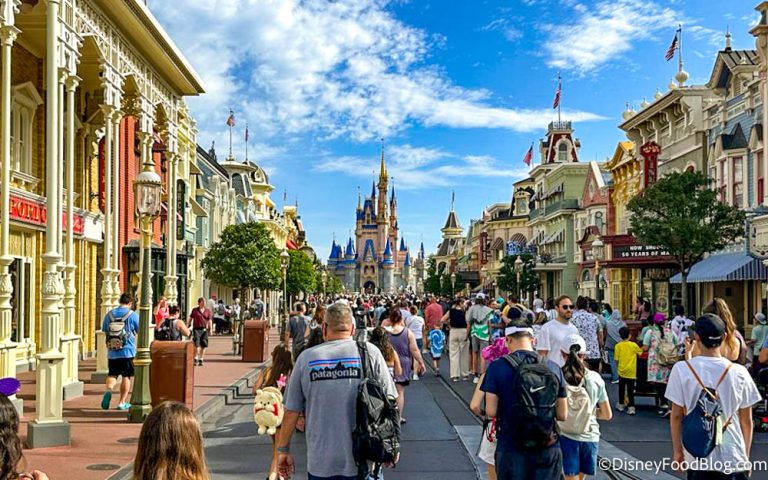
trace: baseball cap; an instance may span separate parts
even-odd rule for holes
[[[754,317],[760,324],[765,325],[766,323],[766,317],[763,313],[759,312],[757,313],[756,313]]]
[[[586,355],[590,352],[587,351],[586,344],[584,338],[577,334],[573,333],[568,335],[561,341],[560,348],[563,353],[569,353],[572,346],[577,345],[579,346],[578,354],[582,355]]]
[[[480,292],[481,293],[477,293],[476,298],[479,299],[485,299],[486,297],[486,295],[484,293]]]
[[[721,344],[724,337],[725,329],[725,325],[722,319],[714,314],[706,313],[696,319],[695,327],[695,331],[698,336],[705,347],[711,348],[719,346]]]

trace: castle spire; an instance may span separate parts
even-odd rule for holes
[[[362,211],[362,203],[360,187],[358,185],[358,195],[357,212]]]
[[[376,195],[376,186],[375,181],[376,180],[372,181],[372,185],[371,198],[374,199],[375,199]]]
[[[387,176],[387,172],[384,154],[384,140],[382,137],[381,142],[382,142],[381,149],[380,173],[379,177],[380,183],[383,179],[385,184],[386,182]]]

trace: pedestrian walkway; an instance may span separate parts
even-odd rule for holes
[[[461,408],[452,393],[433,377],[429,376],[412,383],[406,390],[405,416],[409,419],[402,429],[402,447],[401,460],[395,469],[384,469],[384,475],[387,480],[468,480],[477,478],[477,474],[467,451],[460,441],[451,420],[452,415],[461,415]],[[266,479],[271,456],[271,445],[269,437],[265,435],[259,436],[253,419],[252,408],[252,398],[246,395],[237,398],[215,418],[211,418],[203,425],[206,449],[206,459],[214,480],[240,480],[244,478]],[[306,448],[303,434],[297,433],[293,438],[291,449],[296,462],[296,479],[306,479]]]
[[[43,448],[23,451],[28,467],[46,472],[51,479],[104,480],[126,465],[132,463],[136,451],[141,425],[126,423],[126,412],[100,409],[100,402],[105,388],[103,384],[90,384],[90,378],[95,369],[95,359],[81,362],[79,377],[85,384],[84,395],[64,402],[64,418],[71,426],[71,446],[65,447]],[[195,368],[193,405],[196,415],[211,415],[213,407],[221,406],[225,392],[240,379],[247,376],[254,376],[261,364],[241,362],[239,356],[232,355],[232,336],[212,336],[207,354],[205,366]],[[22,385],[20,397],[24,399],[24,414],[20,434],[26,439],[27,423],[35,417],[35,372],[27,372],[19,375]],[[277,343],[277,329],[270,329],[270,346]]]

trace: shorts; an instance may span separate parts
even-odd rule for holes
[[[403,381],[395,381],[396,386],[397,385],[400,385],[404,387],[406,387],[410,385],[410,380],[405,380]]]
[[[471,343],[471,347],[472,351],[478,353],[484,348],[489,346],[489,341],[487,340],[482,340],[475,336],[472,336],[470,341]]]
[[[116,378],[120,376],[124,378],[130,378],[134,377],[134,371],[133,358],[117,358],[108,360],[108,376]]]
[[[417,338],[416,341],[417,346],[420,352],[423,350],[423,338]]]
[[[560,436],[560,446],[563,458],[563,471],[566,476],[575,476],[581,473],[588,475],[595,475],[596,467],[597,466],[598,442],[585,442],[573,440],[564,436]]]
[[[207,348],[209,343],[208,338],[208,332],[206,328],[193,328],[193,340],[195,347]]]

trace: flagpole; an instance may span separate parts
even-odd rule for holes
[[[682,40],[682,24],[679,24],[678,29],[678,72],[684,71],[683,70],[683,63]]]
[[[245,161],[247,164],[248,160],[248,125],[246,122],[245,145]]]
[[[228,121],[229,131],[229,158],[233,158],[232,149],[232,127],[231,122]],[[230,119],[232,118],[233,112],[231,108],[230,111]]]
[[[561,122],[561,107],[560,107],[562,99],[562,85],[560,73],[558,73],[558,86],[559,96],[560,94],[558,101],[558,124],[562,123]],[[559,129],[559,124],[558,127]]]

